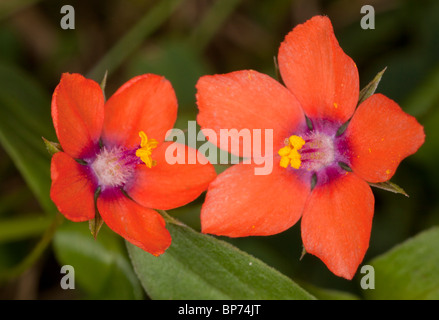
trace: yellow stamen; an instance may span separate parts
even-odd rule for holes
[[[151,167],[156,165],[156,163],[152,158],[152,149],[156,148],[158,144],[157,140],[153,139],[148,139],[147,135],[142,131],[141,132],[140,130],[139,135],[141,139],[140,148],[136,150],[136,156],[140,158],[145,164],[148,168],[152,168]]]
[[[290,166],[296,169],[299,169],[301,165],[301,154],[297,151],[302,148],[305,143],[304,139],[298,136],[292,135],[286,142],[286,146],[281,148],[278,152],[281,158],[279,165],[284,168],[287,168],[289,164]]]
[[[279,165],[284,168],[287,168],[290,163],[290,159],[288,157],[282,156],[284,157],[281,157],[280,163]]]
[[[278,154],[282,157],[288,156],[293,149],[289,146],[291,145],[288,145],[282,148],[278,151]]]
[[[289,138],[289,142],[291,145],[293,147],[298,150],[300,150],[303,146],[305,143],[304,139],[298,136],[294,135]]]

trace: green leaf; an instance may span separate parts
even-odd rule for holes
[[[136,277],[126,254],[126,251],[120,237],[107,228],[103,227],[100,231],[98,239],[95,240],[88,229],[87,223],[73,223],[69,221],[65,221],[63,226],[58,229],[55,235],[53,243],[55,254],[60,264],[73,266],[75,271],[75,280],[80,288],[86,292],[89,298],[94,299],[140,299],[143,295],[142,289]]]
[[[50,116],[50,98],[32,79],[21,70],[8,66],[0,64],[0,142],[17,167],[30,188],[33,192],[46,212],[57,212],[49,196],[50,184],[50,156],[45,149],[44,144],[41,140],[42,136],[51,139],[55,138]]]
[[[439,275],[438,271],[439,261],[439,252],[437,248],[439,241],[439,226],[425,231],[390,250],[390,251],[372,260],[369,264],[373,266],[375,273],[375,289],[365,291],[366,298],[371,299],[379,299],[394,300],[398,299],[411,300],[418,299],[423,300],[432,299],[436,300],[439,299]]]
[[[14,218],[4,219],[0,220],[0,243],[10,242],[40,235],[49,227],[51,221],[52,220],[42,214],[30,214]]]
[[[395,193],[399,194],[403,194],[404,196],[409,197],[409,195],[405,192],[403,188],[402,188],[396,184],[390,181],[385,181],[387,182],[375,183],[369,183],[370,186],[378,188]]]
[[[383,75],[387,68],[387,67],[377,74],[373,80],[360,91],[358,105],[359,105],[369,97],[374,94]]]
[[[227,243],[210,236],[199,233],[181,223],[168,221],[167,228],[170,232],[172,237],[172,244],[163,255],[156,257],[127,242],[128,250],[136,272],[147,294],[153,299],[279,299],[315,299],[312,295],[304,290],[290,279],[262,262]]]
[[[317,299],[324,300],[360,300],[360,298],[352,293],[344,291],[331,289],[321,288],[307,283],[303,283],[302,286],[309,292],[314,295]]]

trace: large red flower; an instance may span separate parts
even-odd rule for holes
[[[219,134],[220,128],[251,129],[273,129],[273,171],[267,175],[255,175],[256,164],[238,164],[224,171],[210,184],[201,213],[202,232],[233,237],[276,234],[290,228],[301,218],[302,240],[306,251],[319,257],[334,274],[351,280],[363,258],[369,244],[374,208],[374,196],[367,182],[384,182],[392,177],[401,160],[417,151],[424,141],[423,127],[411,116],[403,112],[395,102],[380,94],[373,94],[356,108],[359,98],[359,79],[356,65],[341,49],[335,37],[330,20],[323,16],[317,16],[293,29],[281,44],[278,57],[280,71],[285,87],[266,75],[253,71],[240,71],[227,74],[202,77],[197,84],[198,121],[203,129],[211,128]],[[341,135],[338,130],[349,120],[349,125]]]
[[[173,127],[177,113],[177,100],[170,82],[160,76],[149,74],[135,77],[123,85],[106,103],[103,92],[97,83],[78,74],[66,74],[62,75],[61,81],[54,91],[52,102],[52,117],[56,133],[63,151],[54,154],[51,165],[52,184],[51,189],[51,197],[59,210],[65,217],[73,221],[86,221],[94,218],[96,209],[109,227],[127,240],[153,255],[161,255],[171,244],[171,237],[165,226],[165,220],[154,209],[170,209],[187,204],[195,199],[206,189],[209,182],[216,177],[212,164],[177,164],[189,162],[180,161],[172,165],[168,164],[165,157],[165,151],[171,142],[164,142],[166,132]],[[177,157],[186,157],[190,150],[187,146],[179,145]]]

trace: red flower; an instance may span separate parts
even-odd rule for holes
[[[153,255],[160,255],[170,246],[171,238],[162,216],[152,209],[170,209],[187,204],[195,199],[206,189],[208,184],[216,175],[212,165],[194,164],[190,165],[180,164],[169,165],[165,158],[165,150],[172,142],[164,142],[166,132],[173,127],[177,113],[177,100],[172,86],[165,78],[151,74],[136,77],[124,84],[106,103],[103,92],[97,83],[78,74],[69,74],[65,73],[54,92],[52,102],[52,117],[57,136],[64,152],[54,153],[51,165],[52,184],[51,189],[51,197],[61,213],[67,218],[73,221],[85,221],[95,218],[95,208],[109,227],[127,240]],[[189,148],[180,144],[178,157],[187,155]]]
[[[254,175],[255,164],[238,164],[224,171],[210,184],[201,213],[202,232],[233,237],[276,234],[291,227],[301,218],[302,240],[306,251],[319,257],[334,274],[351,280],[368,249],[374,208],[374,196],[367,182],[377,183],[389,180],[402,160],[417,151],[424,141],[423,127],[411,116],[403,112],[395,102],[380,94],[374,94],[356,108],[359,97],[359,79],[356,65],[341,49],[335,37],[330,20],[323,16],[317,16],[294,28],[286,37],[280,48],[278,58],[280,71],[286,87],[266,75],[253,71],[240,71],[227,74],[202,77],[197,84],[198,121],[203,129],[210,128],[218,132],[220,128],[251,129],[273,129],[273,169],[270,175]],[[349,120],[348,128],[341,135],[336,132]]]

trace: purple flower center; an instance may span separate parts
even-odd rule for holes
[[[285,146],[280,149],[278,153],[281,157],[280,166],[295,171],[301,176],[306,179],[311,179],[313,184],[323,184],[345,173],[349,169],[350,159],[349,150],[345,134],[338,132],[342,124],[322,119],[315,119],[310,121],[310,125],[294,133],[285,140]]]
[[[127,150],[121,147],[115,147],[111,148],[103,147],[89,166],[96,177],[98,185],[103,189],[107,187],[122,187],[129,181],[132,179],[136,166],[143,163],[140,158],[136,156],[136,150]]]

